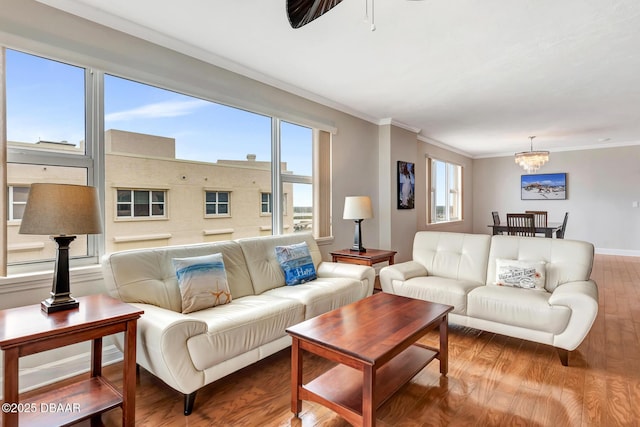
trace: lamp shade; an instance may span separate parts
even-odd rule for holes
[[[41,183],[35,183],[31,185],[19,232],[21,234],[50,235],[67,235],[98,234],[102,232],[102,225],[100,213],[100,206],[96,187],[80,185]]]
[[[349,196],[345,198],[345,203],[343,215],[343,219],[349,219],[356,220],[373,218],[373,212],[370,197],[366,196]]]

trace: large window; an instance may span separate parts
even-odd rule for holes
[[[430,223],[437,223],[462,220],[462,167],[453,163],[449,163],[435,159],[427,159],[427,169],[430,170],[428,188],[430,188],[429,206],[428,210]]]
[[[101,253],[137,247],[192,243],[225,238],[236,238],[301,231],[313,231],[317,237],[330,236],[330,133],[284,120],[278,117],[252,112],[126,78],[49,59],[6,49],[6,80],[0,82],[6,90],[6,113],[8,149],[5,225],[8,238],[8,264],[14,265],[54,259],[55,247],[46,236],[28,236],[17,233],[31,182],[56,182],[97,186],[103,198],[104,233],[99,236],[78,238],[71,247],[73,259],[98,260]]]
[[[91,86],[91,74],[84,68],[12,50],[6,48],[4,52],[5,58],[5,80],[0,82],[4,87],[6,94],[6,128],[7,164],[1,166],[7,170],[7,209],[5,229],[7,238],[6,255],[8,264],[13,265],[46,261],[50,262],[56,257],[56,244],[47,236],[21,235],[19,229],[30,185],[35,182],[93,185],[94,161],[92,157],[92,141],[87,136],[86,128],[92,123],[86,107],[90,103],[91,95],[85,88]],[[70,253],[75,263],[81,258],[93,256],[91,263],[97,261],[96,237],[79,236],[70,247]]]

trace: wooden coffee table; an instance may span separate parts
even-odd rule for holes
[[[353,425],[375,426],[376,409],[435,358],[439,359],[441,375],[446,375],[448,368],[448,314],[454,307],[385,293],[379,293],[290,327],[286,330],[292,337],[292,383],[291,410],[297,416],[302,408],[302,400],[314,401],[333,410]],[[306,384],[302,384],[303,370],[303,350],[340,364]],[[439,348],[433,348],[416,343],[425,333],[439,327],[440,339]]]

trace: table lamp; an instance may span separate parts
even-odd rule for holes
[[[351,219],[355,221],[355,229],[353,247],[349,250],[360,252],[366,252],[366,250],[362,244],[361,223],[363,219],[373,218],[373,213],[371,201],[368,196],[347,196],[345,199],[345,203],[343,215],[343,219]]]
[[[71,296],[69,280],[69,246],[78,234],[98,234],[102,232],[102,226],[97,189],[94,187],[79,185],[35,183],[31,185],[19,232],[20,234],[49,235],[57,244],[56,260],[52,286],[51,297],[41,302],[41,308],[46,314],[75,308],[79,307],[79,302]]]

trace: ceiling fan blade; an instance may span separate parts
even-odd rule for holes
[[[287,0],[287,13],[290,24],[293,28],[299,28],[314,20],[330,10],[343,0]]]

